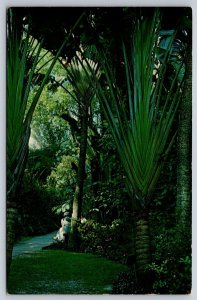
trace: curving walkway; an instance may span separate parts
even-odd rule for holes
[[[21,254],[29,254],[33,252],[42,250],[42,246],[43,247],[47,246],[53,243],[53,238],[57,232],[58,231],[54,231],[54,232],[44,235],[31,238],[30,239],[18,242],[14,245],[12,256],[13,257],[14,257]]]

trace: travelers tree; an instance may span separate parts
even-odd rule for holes
[[[80,126],[79,131],[80,132],[79,141],[80,144],[78,165],[77,174],[77,181],[74,195],[73,200],[72,221],[71,236],[70,240],[73,248],[78,248],[77,235],[77,225],[81,218],[82,209],[83,193],[83,189],[85,177],[85,168],[87,147],[88,129],[88,122],[90,105],[93,98],[95,94],[95,89],[92,85],[92,83],[89,79],[91,75],[89,69],[89,75],[87,69],[86,62],[82,60],[78,61],[76,57],[71,62],[66,68],[68,75],[68,79],[72,85],[73,89],[73,98],[77,101],[79,111],[78,112]],[[89,61],[89,66],[91,66],[91,71],[96,77],[98,74],[98,68],[96,63]]]
[[[28,153],[28,146],[30,135],[30,125],[34,111],[40,96],[52,70],[56,62],[69,39],[71,32],[67,34],[61,44],[61,46],[50,63],[48,69],[32,99],[31,102],[28,101],[35,75],[37,71],[38,62],[42,59],[41,54],[43,43],[43,39],[39,42],[35,40],[35,38],[30,35],[29,26],[23,24],[24,16],[24,10],[9,8],[7,16],[7,100],[7,269],[9,274],[15,233],[15,222],[17,214],[17,192],[24,170]],[[74,28],[80,20],[79,18]]]
[[[157,57],[157,48],[159,40],[160,18],[160,12],[156,10],[151,19],[144,16],[136,19],[135,28],[129,48],[123,42],[122,47],[124,61],[125,77],[127,84],[127,100],[125,101],[116,82],[113,72],[104,53],[100,53],[104,58],[103,68],[108,86],[108,92],[99,87],[98,93],[103,105],[104,112],[110,126],[125,173],[128,190],[130,194],[130,199],[132,207],[136,214],[136,260],[138,272],[143,273],[147,264],[150,262],[151,255],[150,250],[150,241],[148,221],[148,208],[164,162],[173,144],[176,134],[171,134],[173,123],[180,100],[181,92],[181,86],[178,81],[179,70],[175,73],[169,85],[165,85],[165,77],[168,59],[173,40],[173,36],[164,57],[163,63],[160,63]]]

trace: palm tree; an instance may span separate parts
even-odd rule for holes
[[[77,181],[73,199],[72,219],[71,228],[71,233],[69,241],[69,246],[73,248],[78,248],[78,241],[77,237],[78,235],[77,231],[78,223],[81,219],[83,196],[83,191],[85,176],[85,168],[87,147],[88,129],[89,110],[91,102],[95,94],[95,88],[91,85],[90,75],[92,71],[98,78],[98,69],[97,64],[90,60],[88,60],[88,66],[91,68],[88,70],[85,59],[84,61],[81,57],[75,56],[69,65],[65,67],[67,72],[69,81],[72,85],[73,89],[73,93],[71,95],[76,103],[78,103],[79,111],[80,134],[79,143],[80,144],[77,175]]]
[[[109,90],[105,91],[100,87],[98,90],[98,94],[101,100],[104,112],[111,129],[125,174],[127,187],[130,194],[131,205],[136,214],[136,263],[138,272],[143,273],[147,264],[150,262],[150,244],[148,218],[148,212],[149,204],[152,198],[153,192],[159,178],[163,163],[170,150],[175,138],[176,133],[172,134],[172,127],[174,118],[179,104],[181,92],[181,85],[177,83],[178,79],[179,70],[174,74],[171,83],[166,85],[165,78],[165,74],[171,46],[173,41],[172,37],[162,63],[157,58],[157,49],[159,41],[160,13],[158,9],[156,9],[152,18],[147,18],[143,16],[135,21],[135,28],[131,43],[131,47],[129,50],[123,43],[122,47],[124,60],[125,78],[127,85],[127,99],[125,101],[117,85],[108,61],[103,52],[101,57],[104,57],[103,68]]]
[[[19,27],[19,22],[15,10],[9,8],[8,14],[7,57],[7,267],[9,271],[15,234],[15,222],[17,214],[17,206],[16,199],[17,189],[23,173],[28,153],[28,145],[30,134],[30,124],[34,108],[41,92],[41,88],[32,102],[27,112],[28,100],[28,96],[30,92],[31,84],[41,50],[41,45],[37,44],[34,48],[35,51],[30,52],[30,44],[32,45],[33,40],[27,32],[24,38],[22,27]],[[27,63],[32,60],[33,65],[31,70],[27,69]],[[33,52],[35,52],[35,56],[33,56]]]
[[[65,45],[69,38],[71,33],[67,35],[62,45],[50,64],[47,71],[42,80],[40,85],[34,95],[32,101],[29,100],[29,96],[34,79],[34,75],[36,74],[38,65],[42,58],[41,52],[42,48],[42,42],[38,43],[34,38],[30,36],[28,29],[21,26],[22,22],[17,13],[17,9],[8,9],[7,20],[7,271],[9,272],[15,235],[15,224],[17,213],[17,190],[22,177],[25,166],[28,153],[28,146],[30,135],[30,126],[33,114],[39,98],[53,68]],[[77,25],[81,18],[80,18],[74,26],[73,29]]]

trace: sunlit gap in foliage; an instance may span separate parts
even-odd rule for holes
[[[40,149],[42,148],[42,144],[40,143],[36,137],[36,132],[35,134],[34,130],[31,130],[31,133],[29,141],[29,149],[32,150]]]

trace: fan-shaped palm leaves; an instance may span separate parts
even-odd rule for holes
[[[52,61],[40,85],[35,94],[31,103],[28,103],[28,100],[36,69],[41,58],[42,42],[38,43],[30,36],[28,32],[24,34],[23,31],[18,31],[18,26],[16,18],[11,9],[8,11],[8,28],[7,51],[8,54],[7,59],[7,158],[8,180],[8,196],[15,192],[23,167],[27,151],[30,133],[30,125],[34,110],[44,87],[53,68],[67,40],[64,41],[61,47]]]
[[[72,225],[71,235],[70,242],[74,248],[78,247],[77,238],[77,220],[81,219],[81,215],[83,196],[83,188],[85,176],[85,166],[87,147],[88,121],[88,112],[92,99],[95,94],[95,89],[92,85],[90,78],[92,73],[98,77],[98,67],[96,63],[90,60],[86,61],[81,58],[74,57],[67,69],[68,79],[72,85],[73,89],[73,97],[78,104],[79,110],[80,132],[80,148],[78,164],[77,182],[75,190],[73,202]]]
[[[165,74],[173,36],[168,44],[168,48],[164,56],[162,65],[157,58],[157,49],[159,38],[160,15],[158,10],[156,10],[154,16],[148,19],[142,17],[136,21],[135,28],[131,43],[131,49],[127,49],[123,42],[122,46],[124,61],[125,75],[125,79],[127,83],[127,100],[125,101],[116,84],[116,82],[106,57],[104,60],[103,67],[108,86],[108,92],[99,87],[98,94],[101,99],[106,117],[110,126],[125,173],[129,193],[130,192],[132,208],[139,211],[139,218],[137,219],[136,252],[137,265],[139,270],[143,270],[145,264],[149,262],[150,255],[149,250],[149,236],[147,218],[147,209],[162,168],[163,162],[171,147],[175,137],[175,133],[172,133],[173,122],[179,103],[181,92],[180,84],[177,79],[179,72],[174,73],[173,78],[170,84],[165,84]]]
[[[90,99],[91,99],[93,94],[94,96],[95,90],[92,85],[90,79],[91,74],[94,73],[94,76],[98,77],[99,72],[98,65],[98,64],[93,61],[89,59],[84,60],[78,53],[79,56],[74,57],[68,67],[67,70],[69,82],[72,84],[75,97],[76,101],[81,103],[82,105],[83,99],[81,102],[80,100],[81,98],[88,100],[88,95]]]

